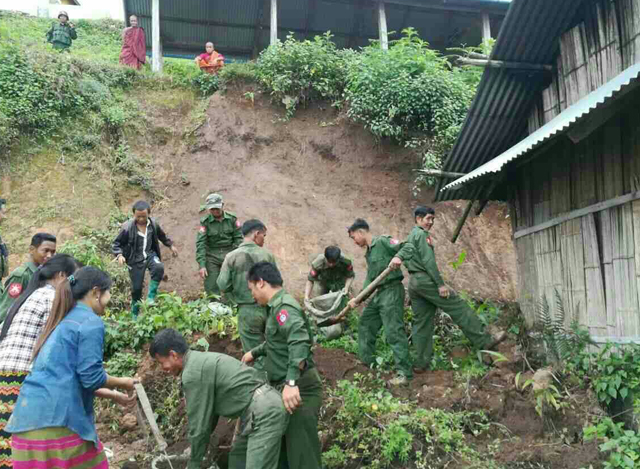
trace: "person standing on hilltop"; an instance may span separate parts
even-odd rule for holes
[[[381,327],[384,327],[385,335],[394,355],[397,376],[388,383],[393,386],[402,385],[406,387],[413,376],[407,336],[404,325],[404,306],[405,290],[402,283],[403,275],[400,266],[414,255],[414,249],[412,245],[387,236],[374,236],[370,233],[368,223],[363,219],[358,218],[348,229],[349,236],[358,247],[366,248],[367,275],[363,287],[364,289],[388,267],[393,270],[378,286],[374,296],[365,307],[359,322],[358,345],[360,359],[370,367],[374,362],[375,346],[378,333]],[[351,308],[356,308],[358,304],[355,298],[348,303]]]
[[[320,294],[342,291],[347,295],[354,280],[355,274],[351,260],[342,255],[340,248],[336,246],[329,246],[325,249],[324,254],[319,254],[312,263],[307,280],[304,300],[306,305],[310,300],[313,289],[316,282],[320,284]]]
[[[410,274],[409,294],[413,311],[413,328],[412,337],[417,354],[414,370],[418,374],[423,373],[429,369],[433,353],[434,320],[437,308],[447,313],[477,350],[493,350],[507,335],[503,334],[495,340],[484,331],[483,325],[475,313],[466,302],[446,286],[441,276],[436,262],[433,243],[429,230],[433,227],[435,219],[435,210],[429,207],[419,206],[414,211],[415,225],[408,238],[408,242],[415,248],[415,255],[404,264]]]
[[[146,63],[146,38],[144,29],[138,26],[138,19],[135,15],[131,15],[129,19],[131,26],[124,29],[122,35],[123,44],[119,59],[120,63],[138,70]]]
[[[77,39],[77,35],[74,24],[69,22],[69,18],[67,12],[61,11],[58,16],[59,23],[55,23],[46,34],[47,42],[51,43],[54,49],[62,51],[68,51],[72,44],[73,40]]]
[[[166,234],[154,218],[150,218],[151,206],[145,201],[139,200],[132,206],[133,218],[123,224],[122,228],[112,246],[112,252],[121,265],[128,264],[131,282],[132,294],[132,315],[136,318],[139,311],[139,305],[144,285],[144,278],[146,270],[150,271],[151,278],[147,300],[153,302],[157,295],[159,284],[164,277],[164,265],[161,260],[160,242],[171,249],[173,256],[177,257],[178,251],[173,242]]]
[[[252,295],[247,282],[247,275],[252,266],[259,262],[264,261],[276,264],[274,255],[263,247],[267,233],[267,228],[260,220],[252,219],[244,222],[242,226],[242,233],[245,239],[240,246],[225,257],[217,282],[218,287],[225,298],[232,300],[238,305],[238,329],[243,349],[245,353],[262,344],[265,339],[264,335],[267,316],[266,308],[258,304]],[[256,369],[262,369],[262,360],[258,360],[255,365]]]
[[[220,194],[212,193],[207,197],[204,207],[210,213],[200,219],[200,226],[196,238],[196,260],[200,268],[199,275],[204,281],[205,292],[209,295],[220,295],[220,290],[217,283],[221,268],[227,254],[238,247],[244,239],[240,230],[241,226],[235,214],[224,210],[224,201]]]
[[[11,273],[5,282],[4,290],[0,296],[0,324],[4,321],[9,309],[13,303],[22,293],[26,289],[29,282],[39,266],[43,264],[51,258],[56,252],[56,237],[47,233],[38,233],[32,237],[29,249],[30,259],[14,270]]]
[[[318,423],[319,413],[322,403],[322,381],[313,359],[313,335],[307,318],[298,302],[282,288],[283,284],[282,276],[274,264],[267,262],[259,262],[250,269],[247,278],[250,290],[257,303],[267,307],[267,318],[265,342],[245,354],[241,360],[245,363],[250,363],[260,357],[265,357],[264,368],[271,385],[282,392],[282,399],[290,417],[284,440],[286,451],[281,454],[281,467],[292,469],[318,469],[322,468],[321,455],[321,445],[318,435]]]

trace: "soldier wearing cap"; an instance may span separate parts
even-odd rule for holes
[[[9,264],[8,259],[9,252],[7,247],[0,237],[0,279],[5,277],[8,273]],[[6,200],[0,198],[0,224],[6,218],[6,214],[5,210],[6,204]]]
[[[200,225],[196,239],[196,260],[200,268],[199,273],[203,280],[206,293],[219,295],[220,291],[217,282],[223,262],[227,254],[238,247],[244,240],[240,229],[241,225],[235,214],[224,210],[224,203],[221,194],[212,193],[207,197],[204,207],[210,213],[200,219]]]
[[[73,40],[77,39],[77,35],[74,24],[69,22],[69,18],[67,12],[61,11],[58,16],[59,23],[54,24],[46,34],[47,42],[51,43],[56,50],[67,51],[71,46]]]
[[[14,302],[26,288],[37,268],[51,258],[56,252],[56,237],[47,233],[38,233],[32,237],[31,244],[29,248],[30,260],[26,262],[11,272],[4,285],[4,290],[0,296],[0,324],[4,321],[9,309]]]
[[[349,291],[352,283],[355,277],[355,273],[353,269],[353,264],[351,260],[342,255],[340,248],[336,246],[329,246],[325,249],[324,254],[319,254],[312,263],[308,276],[305,291],[305,304],[310,300],[313,289],[316,282],[320,284],[320,295],[332,292],[343,291],[346,295]]]
[[[248,352],[263,343],[265,339],[265,328],[267,313],[265,307],[257,304],[250,291],[247,281],[247,275],[252,266],[259,262],[264,261],[276,264],[274,255],[263,247],[267,233],[267,228],[260,220],[252,219],[244,222],[242,226],[242,233],[245,239],[240,246],[225,257],[217,282],[218,287],[224,296],[238,304],[238,330],[244,352]],[[262,359],[256,361],[255,368],[262,369]]]

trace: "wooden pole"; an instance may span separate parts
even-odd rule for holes
[[[152,0],[152,72],[162,73],[162,62],[160,58],[161,53],[160,36],[160,0]]]
[[[482,32],[483,46],[485,53],[488,53],[489,46],[489,42],[491,38],[491,33],[490,18],[488,13],[481,13],[482,25]]]
[[[378,15],[379,37],[382,50],[388,50],[388,36],[386,16],[385,5],[384,1],[378,1]]]
[[[493,60],[489,60],[465,58],[460,58],[456,61],[462,65],[471,65],[492,68],[501,68],[525,70],[542,71],[552,71],[553,69],[552,65],[523,63],[519,62],[509,62]]]
[[[463,215],[459,221],[457,226],[452,237],[451,243],[455,243],[456,242],[468,216],[475,201],[476,200],[471,200],[468,204],[463,214]]]
[[[430,169],[419,169],[415,171],[428,175],[441,178],[448,178],[453,179],[462,177],[466,175],[466,173],[461,173],[444,171],[440,170]]]
[[[277,0],[271,0],[271,5],[270,28],[270,45],[276,44],[278,37],[278,32],[277,9]]]

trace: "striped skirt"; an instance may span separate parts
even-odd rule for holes
[[[0,469],[12,468],[11,453],[11,434],[3,431],[11,415],[22,384],[28,373],[24,372],[0,371]]]
[[[13,466],[14,469],[108,469],[108,463],[103,446],[100,442],[97,449],[92,442],[83,440],[76,434],[64,427],[51,427],[22,433],[14,434],[11,441]]]

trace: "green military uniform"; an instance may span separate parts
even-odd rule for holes
[[[218,287],[223,294],[238,305],[238,329],[244,352],[247,352],[260,345],[266,340],[264,334],[267,315],[266,307],[258,305],[254,299],[248,286],[247,275],[252,266],[259,262],[264,261],[276,264],[275,258],[271,252],[253,242],[245,241],[240,246],[225,257],[217,282]],[[256,361],[255,367],[261,370],[263,359]]]
[[[297,301],[283,290],[281,290],[272,297],[267,306],[268,311],[265,342],[251,351],[254,358],[265,356],[264,368],[272,385],[282,389],[286,380],[295,380],[300,393],[302,403],[291,416],[288,428],[285,434],[286,454],[289,469],[310,469],[321,468],[321,447],[317,431],[319,411],[322,404],[322,382],[314,363],[311,348],[313,344],[313,338],[308,321]]]
[[[407,241],[415,247],[415,255],[404,264],[411,275],[409,286],[409,295],[411,300],[413,312],[413,329],[412,336],[417,354],[415,366],[422,369],[429,368],[433,352],[434,321],[436,309],[440,308],[450,316],[476,348],[482,349],[492,342],[492,337],[484,332],[482,323],[474,312],[461,297],[452,292],[448,298],[440,297],[438,289],[445,284],[437,266],[434,251],[429,233],[419,226],[415,226],[412,230]]]
[[[352,261],[342,255],[333,268],[329,266],[324,254],[319,254],[312,263],[310,271],[308,275],[308,280],[312,282],[318,282],[321,287],[321,294],[325,294],[331,292],[336,292],[344,289],[347,279],[355,277]]]
[[[185,395],[188,420],[188,435],[191,446],[191,458],[187,469],[199,469],[206,453],[210,438],[217,424],[219,416],[230,418],[240,418],[240,433],[237,437],[229,457],[229,465],[231,469],[255,468],[274,469],[278,467],[281,439],[287,426],[288,418],[280,393],[266,384],[260,373],[244,365],[234,358],[221,353],[188,351],[183,360],[182,384]]]
[[[4,286],[4,290],[0,296],[0,323],[3,322],[12,304],[26,288],[30,280],[37,268],[36,264],[31,261],[29,261],[16,268],[9,276],[5,282]]]
[[[5,277],[8,275],[9,263],[8,257],[9,253],[6,243],[4,243],[0,236],[0,279]]]
[[[71,46],[73,40],[77,39],[77,34],[74,28],[67,24],[55,23],[46,34],[47,42],[51,43],[56,50],[68,50]]]
[[[221,267],[226,255],[240,245],[243,239],[240,229],[241,225],[234,213],[225,211],[221,219],[216,219],[211,213],[200,219],[201,225],[196,240],[196,260],[201,268],[206,268],[208,276],[204,279],[204,286],[207,294],[220,294],[217,282]]]
[[[374,361],[376,339],[380,329],[383,325],[386,339],[393,351],[396,370],[407,378],[412,378],[412,368],[410,360],[408,341],[404,326],[404,302],[405,292],[402,283],[403,275],[400,268],[391,272],[381,283],[377,288],[374,296],[364,310],[359,322],[358,341],[360,358],[366,365],[371,365]],[[414,249],[411,244],[401,242],[388,236],[373,237],[371,244],[366,251],[367,275],[363,288],[365,288],[387,268],[394,256],[406,261],[412,257]]]

